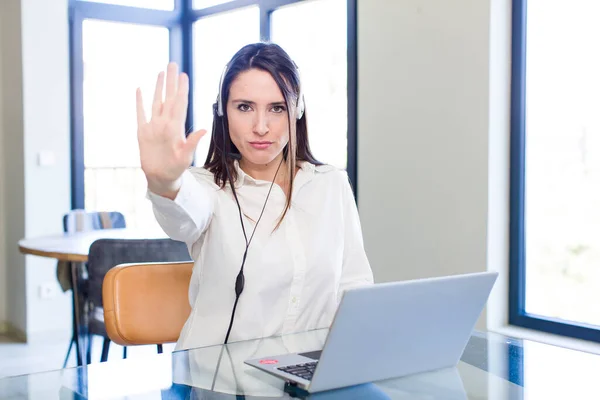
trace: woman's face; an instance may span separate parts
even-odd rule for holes
[[[256,69],[251,69],[241,73],[235,78],[230,87],[227,110],[230,138],[242,155],[242,163],[265,166],[279,161],[279,157],[289,140],[289,126],[287,109],[284,97],[273,77],[267,71]]]

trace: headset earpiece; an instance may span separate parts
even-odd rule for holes
[[[302,117],[305,109],[304,98],[301,86],[303,84],[300,84],[300,93],[297,102],[296,113],[296,117],[299,121]]]
[[[299,83],[299,93],[297,101],[296,112],[296,117],[299,121],[301,119],[303,115],[305,110],[305,106],[303,88],[303,81],[301,77],[300,69],[294,64],[298,73]]]
[[[226,74],[228,68],[228,64],[227,64],[224,69],[221,76],[219,86],[219,90],[217,100],[217,114],[218,116],[223,117],[224,113],[224,108],[222,102],[222,95],[224,78]]]

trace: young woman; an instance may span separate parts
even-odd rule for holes
[[[176,350],[328,327],[332,320],[344,289],[373,283],[372,272],[364,250],[358,213],[346,172],[316,161],[308,143],[307,120],[298,69],[284,50],[276,44],[257,43],[245,46],[236,53],[227,65],[221,80],[217,102],[213,108],[214,120],[208,157],[203,167],[190,167],[197,144],[207,131],[201,130],[186,136],[184,130],[188,98],[188,79],[173,62],[167,66],[166,81],[163,71],[158,76],[150,120],[145,116],[139,88],[137,94],[138,138],[141,164],[148,183],[148,195],[158,222],[171,238],[186,243],[195,262],[189,293],[192,311],[181,333]]]

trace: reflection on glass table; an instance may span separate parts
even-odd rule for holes
[[[315,350],[323,347],[328,330],[318,330],[308,332],[182,351],[166,354],[88,365],[87,369],[75,368],[4,379],[0,380],[0,398],[81,398],[98,399],[102,398],[197,399],[234,399],[242,394],[247,399],[284,398],[339,399],[365,398],[382,399],[448,399],[523,398],[529,387],[523,388],[523,342],[492,334],[474,332],[457,367],[309,395],[288,385],[284,381],[243,363],[248,359],[283,353]],[[600,366],[600,357],[571,351],[579,356],[574,358],[571,367],[580,364],[582,358],[588,357],[587,367]],[[545,348],[556,349],[549,346],[537,345]]]
[[[266,356],[283,352],[300,352],[322,347],[329,330],[317,330],[308,332],[233,343],[223,346],[215,346],[88,365],[89,366],[0,379],[0,398],[19,399],[268,399],[304,398],[325,400],[330,399],[577,399],[597,398],[597,372],[600,368],[600,355],[510,338],[499,334],[473,332],[457,367],[309,395],[286,385],[284,381],[244,364],[245,359]]]

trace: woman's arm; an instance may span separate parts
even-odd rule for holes
[[[215,209],[216,197],[215,189],[201,179],[196,178],[189,169],[182,174],[181,185],[174,200],[159,195],[148,189],[147,198],[152,202],[154,214],[159,224],[168,236],[175,240],[184,242],[190,245],[196,242],[209,225]]]
[[[344,245],[342,273],[338,294],[338,302],[344,291],[353,287],[368,285],[373,283],[373,276],[371,268],[364,249],[361,225],[357,208],[353,194],[347,174],[345,172],[342,184],[343,195],[344,233]]]
[[[167,67],[166,82],[164,72],[158,74],[149,121],[143,105],[141,90],[138,88],[136,92],[137,134],[140,153],[140,163],[148,184],[148,197],[152,202],[156,217],[165,232],[173,239],[193,244],[207,227],[214,208],[214,202],[209,191],[191,174],[189,167],[192,163],[197,145],[206,132],[202,130],[186,135],[185,128],[188,106],[189,80],[185,73],[179,73],[177,64],[169,63]],[[163,85],[166,89],[163,100]]]

